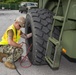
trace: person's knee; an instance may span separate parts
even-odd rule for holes
[[[23,51],[23,48],[18,48],[17,50],[18,54],[22,55]]]
[[[20,52],[22,55],[23,53],[23,49],[21,47]]]

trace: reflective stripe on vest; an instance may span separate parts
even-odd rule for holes
[[[11,29],[12,29],[14,33],[13,37],[13,41],[17,43],[20,39],[20,30],[17,30],[17,34],[14,26],[13,23],[5,32],[3,36],[1,42],[0,40],[0,45],[8,45],[8,38],[7,31]]]

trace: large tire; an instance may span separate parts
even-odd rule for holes
[[[32,38],[28,39],[27,42],[29,46],[32,42],[32,48],[29,53],[28,56],[32,63],[32,64],[37,65],[47,64],[46,63],[45,58],[45,54],[47,42],[51,29],[51,25],[53,20],[53,13],[45,9],[33,9],[29,10],[29,11],[26,16],[26,19],[25,32],[27,34],[31,32],[33,33],[33,34]]]

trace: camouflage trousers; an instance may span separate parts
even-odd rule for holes
[[[20,58],[23,52],[23,49],[21,48],[15,47],[8,45],[4,45],[6,46],[0,46],[0,52],[7,54],[8,54],[8,56],[6,60],[6,61],[13,62],[13,60],[16,61]]]

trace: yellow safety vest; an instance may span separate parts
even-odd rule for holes
[[[20,32],[22,31],[18,30],[17,29],[17,33],[16,30],[13,24],[9,27],[7,28],[9,29],[7,29],[2,37],[2,40],[0,41],[0,45],[8,45],[8,38],[7,31],[11,29],[12,29],[14,33],[13,40],[13,41],[17,43],[20,39]]]

